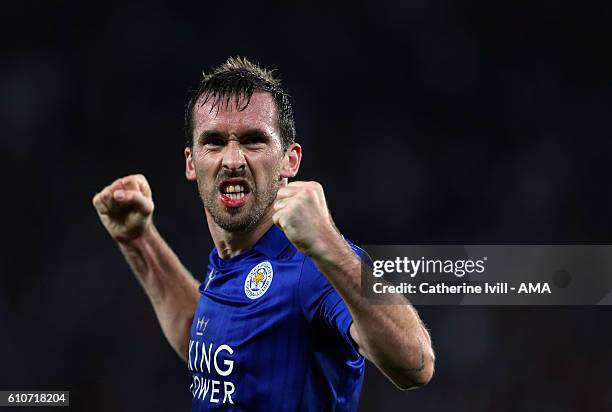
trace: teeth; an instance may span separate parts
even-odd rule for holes
[[[230,193],[226,194],[226,196],[233,200],[237,200],[243,198],[244,196],[244,192],[240,192],[238,193]]]
[[[245,189],[244,188],[242,185],[230,185],[226,187],[224,192],[225,194],[238,193],[243,193]]]

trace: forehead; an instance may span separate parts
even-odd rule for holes
[[[256,128],[266,132],[272,136],[278,136],[277,111],[276,105],[272,95],[267,92],[257,91],[253,93],[248,106],[245,109],[240,111],[236,109],[236,98],[232,96],[228,105],[223,104],[219,107],[212,108],[213,99],[202,105],[202,97],[194,107],[194,133],[197,137],[205,131],[214,130],[223,133],[231,134],[232,133],[238,134],[242,131]],[[241,107],[245,104],[241,101],[239,107]]]

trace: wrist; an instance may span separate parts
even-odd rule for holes
[[[340,233],[332,225],[324,229],[311,249],[307,254],[314,260],[322,264],[327,264],[342,261],[350,255],[352,255],[352,251]]]
[[[159,234],[155,226],[151,220],[145,226],[136,236],[125,239],[116,239],[116,241],[120,247],[131,249],[139,249],[148,244],[160,235]]]

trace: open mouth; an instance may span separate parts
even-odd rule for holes
[[[248,183],[245,179],[237,178],[233,178],[222,181],[219,188],[221,202],[228,207],[237,207],[243,205],[246,201],[246,199],[250,193],[250,187]]]

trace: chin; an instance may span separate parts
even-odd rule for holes
[[[257,219],[251,215],[240,213],[243,211],[237,211],[232,214],[232,212],[228,212],[225,216],[221,217],[213,215],[213,218],[216,224],[224,230],[230,232],[241,232],[245,231],[254,225],[260,219]]]

